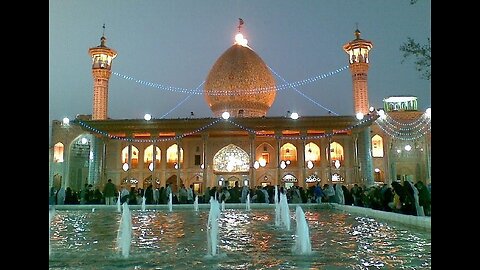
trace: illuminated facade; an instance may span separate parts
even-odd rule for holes
[[[50,186],[59,187],[63,185],[79,191],[85,183],[102,186],[110,177],[116,185],[122,184],[145,188],[151,183],[158,186],[172,185],[175,192],[182,183],[186,186],[193,184],[196,191],[203,193],[205,188],[220,185],[233,186],[237,180],[240,186],[279,185],[285,186],[296,185],[305,187],[319,182],[323,184],[337,182],[347,185],[355,183],[372,185],[374,180],[389,181],[404,169],[400,166],[389,166],[392,161],[386,149],[396,149],[386,147],[395,142],[388,139],[389,134],[374,127],[379,114],[368,111],[367,76],[369,51],[372,45],[363,39],[359,46],[359,30],[354,40],[343,47],[348,54],[352,73],[355,110],[364,113],[364,118],[359,119],[354,116],[303,116],[297,119],[282,116],[276,117],[265,117],[275,98],[276,91],[274,78],[261,58],[247,46],[246,40],[237,36],[235,44],[222,54],[209,72],[204,88],[205,100],[215,117],[210,118],[160,119],[126,119],[119,120],[107,118],[108,80],[110,73],[111,61],[116,55],[115,50],[104,47],[104,36],[100,46],[88,50],[93,60],[92,72],[94,77],[94,103],[92,116],[79,116],[68,124],[55,120],[52,126],[52,146],[50,150]],[[374,178],[373,167],[381,169],[382,178]],[[426,174],[418,174],[420,180],[430,179]],[[227,119],[219,117],[227,111],[231,117]],[[107,59],[106,66],[95,59]],[[96,57],[98,51],[106,57]],[[360,69],[366,74],[357,76]]]

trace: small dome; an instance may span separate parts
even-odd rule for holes
[[[232,117],[260,117],[265,116],[275,99],[276,94],[275,79],[267,66],[257,54],[247,46],[243,46],[238,44],[234,44],[219,57],[211,69],[207,77],[204,88],[204,95],[207,103],[216,117],[220,117],[224,111],[228,111]]]

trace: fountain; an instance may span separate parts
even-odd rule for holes
[[[285,228],[286,230],[290,230],[290,216],[288,203],[286,194],[282,193],[280,195],[280,205],[279,209],[280,217],[280,226],[286,227]]]
[[[212,197],[211,196],[210,203],[210,211],[208,216],[207,231],[207,255],[214,256],[216,256],[218,252],[217,253],[218,245],[218,230],[219,232],[218,220],[220,216],[220,207],[218,201]]]
[[[142,198],[142,201],[141,210],[144,211],[146,210],[146,199],[144,195]]]
[[[279,186],[275,185],[274,197],[275,211],[275,226],[279,227],[280,225],[280,208],[278,198],[278,187]]]
[[[296,233],[295,244],[292,249],[292,253],[299,255],[307,255],[312,253],[310,238],[309,229],[308,224],[303,210],[298,204],[296,207]]]
[[[401,223],[374,217],[370,214],[358,214],[348,211],[352,207],[337,209],[329,204],[305,204],[301,205],[307,219],[313,255],[299,255],[291,252],[296,240],[309,238],[301,236],[301,224],[292,224],[292,231],[277,228],[272,224],[275,217],[272,205],[256,204],[249,212],[245,211],[245,204],[228,204],[228,211],[220,212],[218,202],[210,209],[201,207],[196,215],[191,206],[185,205],[175,209],[175,213],[168,213],[167,205],[150,205],[148,218],[139,208],[134,206],[128,210],[128,205],[124,205],[125,211],[131,211],[131,231],[131,243],[124,250],[131,249],[126,259],[115,246],[123,240],[116,240],[119,230],[119,224],[122,214],[117,213],[115,207],[98,207],[94,213],[90,212],[91,208],[80,205],[63,205],[55,206],[56,213],[50,225],[51,256],[49,256],[49,268],[66,270],[89,269],[114,269],[118,270],[159,268],[166,269],[245,269],[249,268],[282,269],[429,269],[431,265],[431,236],[429,228],[419,229],[407,225],[410,220],[429,223],[430,217],[418,217],[392,213]],[[304,218],[295,216],[296,212],[291,213],[290,217],[299,222]]]
[[[172,212],[172,202],[173,198],[172,197],[172,193],[170,193],[169,196],[168,206],[169,212]]]
[[[249,211],[251,210],[250,205],[250,194],[247,194],[246,203],[246,210]]]
[[[49,257],[51,254],[51,248],[50,239],[51,223],[52,222],[54,215],[55,217],[55,208],[52,208],[49,212]]]
[[[118,194],[117,203],[117,212],[121,213],[119,212],[123,211],[121,209],[121,194],[119,190]]]
[[[128,258],[130,250],[130,247],[132,235],[132,223],[130,210],[126,201],[123,205],[123,209],[122,216],[120,220],[119,231],[118,229],[117,238],[117,249],[121,251],[121,253],[124,258]]]
[[[194,202],[194,211],[198,212],[199,207],[198,206],[198,195],[196,195]]]

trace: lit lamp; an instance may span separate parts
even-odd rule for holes
[[[255,161],[253,165],[254,168],[257,169],[261,166],[260,165],[258,161]]]
[[[280,168],[283,169],[284,169],[288,166],[287,165],[283,159],[280,164]]]
[[[314,166],[314,165],[313,161],[309,160],[307,162],[307,167],[308,169],[312,169]]]
[[[122,168],[125,172],[128,171],[129,167],[128,163],[124,163],[122,166]]]
[[[151,162],[148,167],[150,171],[153,171],[154,167],[153,162]]]
[[[68,127],[69,123],[69,120],[70,122],[69,118],[65,117],[65,119],[64,117],[62,121],[63,125],[67,125]]]
[[[339,161],[340,160],[335,160],[334,165],[336,168],[336,169],[340,169],[339,168],[341,165]]]
[[[261,167],[265,167],[266,165],[266,160],[262,158],[259,160],[259,164]]]

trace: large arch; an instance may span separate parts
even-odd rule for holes
[[[179,186],[177,186],[177,175],[175,174],[173,174],[166,180],[166,184],[170,184],[173,193],[174,191],[174,193],[178,192],[179,188]],[[179,185],[182,186],[180,185],[184,184],[182,179],[180,177]]]
[[[213,170],[216,172],[234,173],[245,172],[249,172],[250,166],[249,167],[250,162],[250,158],[246,151],[239,147],[233,144],[230,144],[220,149],[214,156],[213,159]]]

